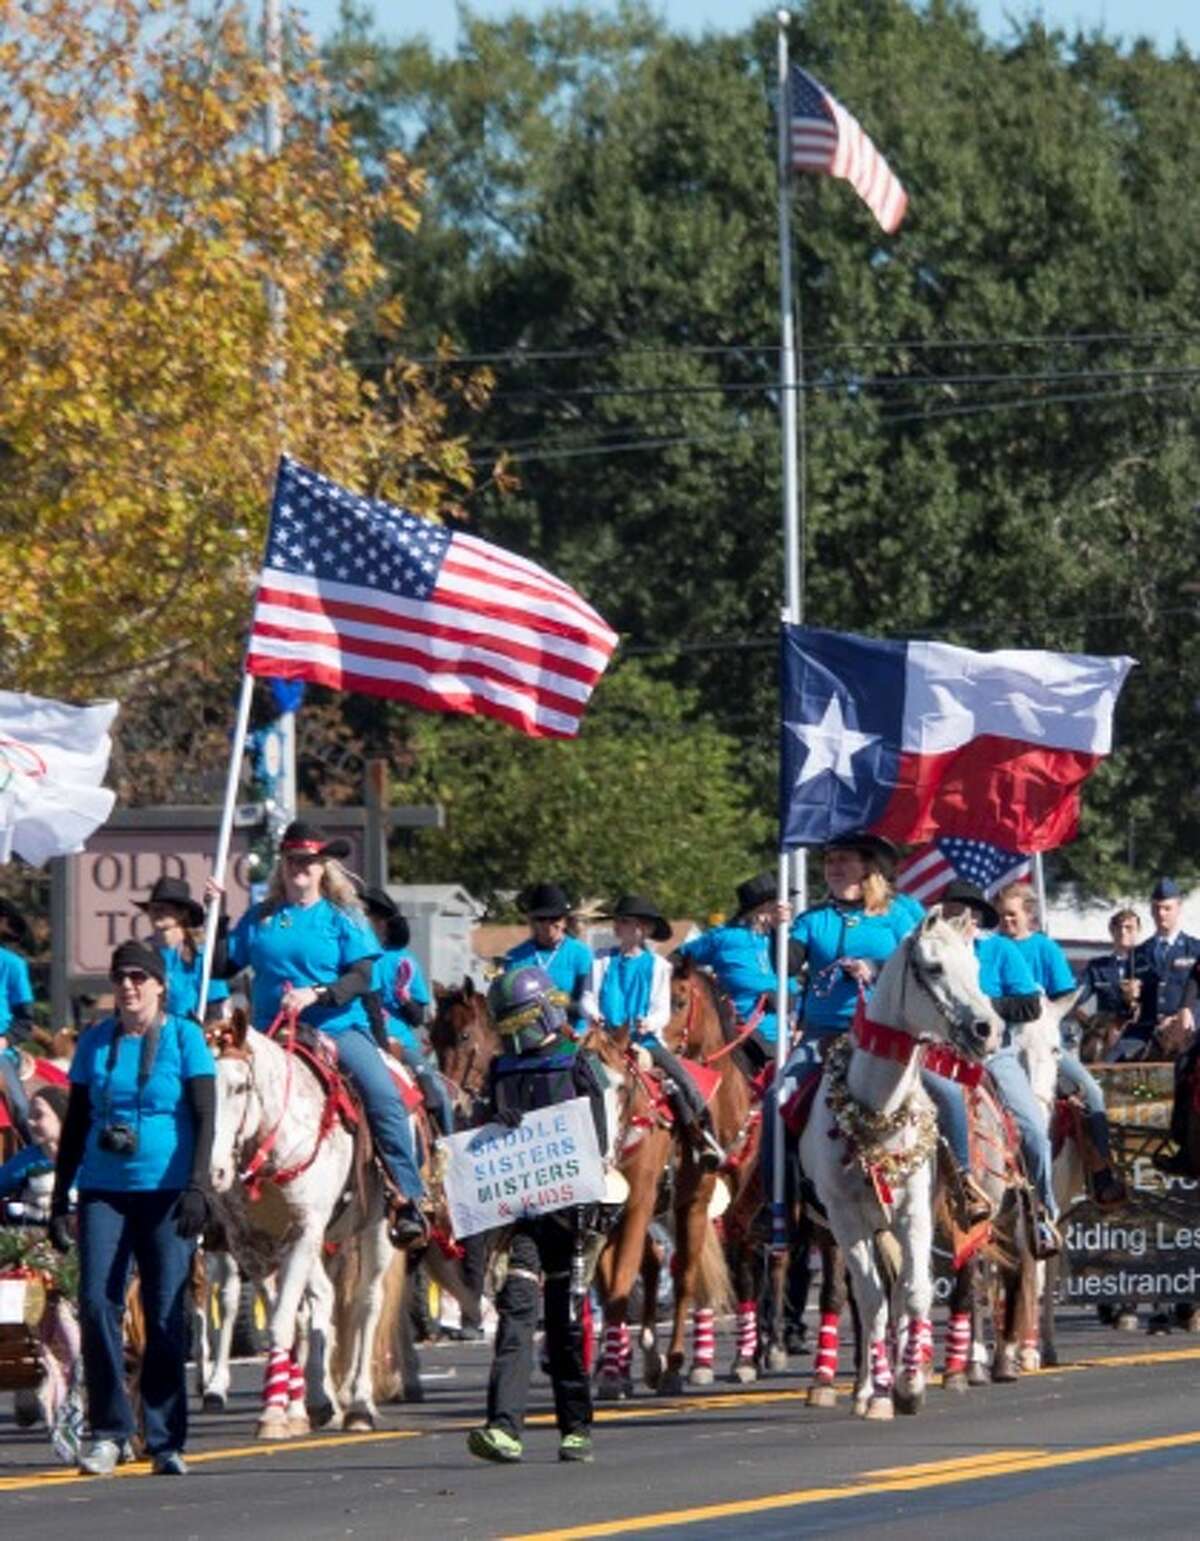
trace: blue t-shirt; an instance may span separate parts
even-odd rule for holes
[[[169,1014],[163,1020],[152,1071],[139,1097],[137,1084],[142,1052],[141,1035],[122,1034],[110,1082],[107,1060],[118,1021],[110,1017],[86,1030],[79,1040],[70,1069],[71,1084],[89,1087],[91,1118],[83,1160],[75,1183],[80,1191],[167,1191],[185,1188],[190,1178],[195,1142],[194,1117],[182,1085],[187,1079],[215,1076],[215,1064],[199,1024],[187,1018]],[[99,1149],[100,1130],[113,1122],[131,1125],[137,1132],[137,1151],[127,1156]]]
[[[163,959],[166,971],[166,985],[165,1008],[169,1013],[184,1016],[196,1016],[203,963],[202,949],[196,949],[190,962],[186,960],[181,949],[164,947],[154,943]],[[226,980],[210,980],[207,1000],[210,1004],[227,998],[230,992]]]
[[[406,988],[409,999],[419,1005],[428,1006],[431,1002],[431,994],[418,960],[409,948],[385,952],[375,960],[372,973],[372,989],[378,993],[384,1012],[384,1019],[387,1033],[420,1056],[423,1052],[418,1038],[412,1027],[399,1013],[402,1002],[399,993],[401,970],[407,974]]]
[[[31,1004],[34,1000],[28,966],[24,957],[8,948],[0,947],[0,1034],[4,1034],[13,1017],[14,1008]]]
[[[549,976],[560,991],[568,997],[568,1017],[573,1022],[579,1019],[578,1004],[590,982],[594,956],[591,948],[579,938],[566,935],[554,949],[539,948],[531,936],[507,952],[504,961],[506,970],[532,965],[540,966]]]
[[[1077,984],[1062,947],[1043,932],[1035,932],[1025,938],[1014,940],[1036,984],[1051,998],[1074,992]]]
[[[731,924],[713,927],[680,945],[678,953],[712,970],[721,988],[731,1001],[740,1023],[747,1022],[764,993],[770,1000],[758,1024],[757,1032],[768,1044],[774,1044],[778,1036],[778,1021],[775,1009],[777,982],[773,957],[775,934],[755,931],[744,925]],[[795,981],[789,979],[789,991],[795,991]]]
[[[997,933],[975,938],[974,947],[979,963],[981,992],[990,997],[1033,995],[1039,992],[1039,984],[1032,974],[1017,944],[1010,938]]]
[[[296,988],[330,985],[353,964],[380,955],[380,944],[359,915],[343,910],[322,898],[306,908],[287,904],[264,915],[262,905],[254,905],[240,919],[228,938],[228,959],[235,967],[253,969],[252,1018],[255,1027],[265,1031],[278,1014],[284,989],[289,983]],[[368,1018],[361,996],[345,1004],[314,1005],[303,1011],[301,1020],[332,1036],[354,1028],[368,1029]]]
[[[886,912],[869,916],[861,907],[840,907],[828,902],[801,913],[792,924],[791,937],[804,946],[809,973],[803,1008],[803,1021],[809,1036],[822,1036],[846,1030],[851,1023],[858,999],[858,985],[841,969],[833,966],[841,958],[856,958],[880,965],[889,957],[916,923],[911,902],[893,898]]]

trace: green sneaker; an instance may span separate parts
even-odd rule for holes
[[[467,1442],[470,1453],[482,1459],[500,1463],[516,1463],[521,1461],[523,1452],[521,1442],[496,1425],[470,1431]]]
[[[578,1431],[566,1435],[561,1439],[559,1449],[559,1460],[565,1462],[579,1462],[590,1463],[594,1459],[591,1437],[586,1432]]]

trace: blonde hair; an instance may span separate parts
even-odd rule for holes
[[[892,885],[878,868],[870,864],[862,881],[864,913],[871,915],[886,914],[895,895]]]
[[[1027,918],[1036,929],[1039,920],[1038,903],[1036,895],[1028,884],[1021,882],[1015,882],[1008,885],[999,892],[995,899],[996,906],[1015,901],[1020,903],[1024,910]]]
[[[365,913],[355,885],[347,869],[335,858],[324,858],[320,889],[321,895],[337,908],[360,917]],[[273,869],[269,882],[266,896],[262,904],[262,914],[268,914],[280,908],[287,902],[283,878],[283,862],[281,858]]]

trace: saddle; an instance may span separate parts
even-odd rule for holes
[[[815,1102],[823,1071],[820,1067],[808,1070],[782,1105],[781,1113],[785,1127],[790,1135],[798,1140],[805,1130]]]

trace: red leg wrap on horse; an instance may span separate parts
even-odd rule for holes
[[[831,1382],[836,1378],[839,1350],[839,1317],[837,1313],[823,1313],[821,1318],[814,1372],[816,1380]]]
[[[287,1351],[279,1349],[271,1349],[268,1354],[265,1370],[263,1396],[264,1405],[286,1407],[289,1393],[291,1357]]]
[[[738,1359],[753,1359],[756,1353],[758,1337],[757,1330],[757,1310],[756,1303],[742,1301],[737,1306],[737,1327],[736,1350]]]
[[[945,1373],[950,1374],[964,1372],[967,1366],[971,1340],[971,1319],[969,1313],[953,1313],[948,1321],[946,1334]]]
[[[871,1360],[873,1389],[877,1394],[888,1395],[893,1387],[893,1375],[887,1339],[873,1341],[871,1348]]]
[[[305,1375],[303,1369],[294,1357],[291,1357],[289,1372],[289,1402],[303,1404],[305,1401]]]
[[[715,1358],[715,1322],[714,1313],[711,1308],[696,1308],[693,1317],[693,1360],[696,1365],[711,1366]]]
[[[930,1323],[924,1319],[914,1318],[909,1321],[904,1347],[904,1370],[910,1375],[916,1375],[923,1369],[925,1361],[925,1345],[931,1330]]]
[[[631,1361],[632,1354],[627,1323],[608,1325],[605,1330],[602,1370],[607,1375],[619,1376],[622,1372],[625,1364]]]

